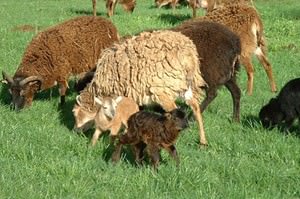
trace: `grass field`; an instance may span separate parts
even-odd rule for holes
[[[132,164],[132,158],[128,149],[120,163],[115,166],[110,162],[111,149],[108,136],[103,136],[94,148],[89,146],[90,138],[75,134],[72,130],[74,122],[71,111],[75,100],[75,94],[71,89],[68,94],[66,106],[62,109],[58,108],[59,99],[57,89],[53,89],[52,98],[48,90],[36,96],[33,106],[18,113],[9,109],[9,96],[6,86],[0,85],[0,198],[132,198],[271,198],[300,198],[300,129],[297,122],[290,134],[284,134],[276,129],[270,131],[263,129],[258,121],[258,111],[274,94],[270,92],[265,72],[254,58],[256,71],[253,97],[246,95],[246,71],[242,68],[239,74],[238,81],[242,90],[241,107],[241,124],[231,122],[232,108],[231,96],[225,88],[219,90],[218,96],[203,115],[207,137],[209,144],[208,148],[199,148],[197,127],[194,123],[178,138],[177,147],[181,162],[178,169],[166,153],[162,152],[163,160],[156,174],[149,166],[138,168]],[[4,70],[12,75],[18,66],[25,48],[36,32],[13,31],[15,27],[27,24],[39,30],[76,16],[92,14],[92,4],[90,0],[38,0],[10,1],[0,0],[0,71]],[[268,56],[272,64],[277,84],[279,89],[289,80],[300,76],[300,0],[253,0],[264,22],[269,52]],[[121,35],[136,33],[145,29],[171,27],[190,17],[192,11],[185,6],[181,6],[174,12],[170,9],[156,9],[152,0],[137,0],[137,6],[133,14],[126,14],[119,5],[112,20],[116,25]],[[104,1],[98,2],[98,15],[105,16]],[[204,15],[203,11],[199,10],[197,15]]]

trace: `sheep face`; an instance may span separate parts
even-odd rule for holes
[[[40,77],[36,76],[32,76],[24,78],[25,77],[17,77],[13,78],[9,76],[4,72],[2,72],[3,78],[2,83],[6,83],[9,87],[9,91],[12,97],[12,105],[14,109],[19,110],[25,107],[27,107],[31,106],[33,99],[35,93],[40,90],[40,87],[42,83],[42,79]]]
[[[91,128],[92,128],[94,124],[94,120],[96,116],[97,112],[96,110],[88,110],[82,107],[81,105],[77,104],[76,104],[73,109],[72,111],[75,119],[74,130],[77,132],[82,131],[86,131]]]
[[[176,129],[179,131],[180,131],[188,127],[188,120],[184,111],[180,109],[175,109],[168,113],[165,113],[165,117],[174,124]]]
[[[280,106],[277,99],[272,98],[268,104],[261,108],[259,115],[260,120],[265,128],[271,128],[280,123],[284,120],[284,115],[281,111]]]
[[[112,120],[115,115],[115,112],[118,104],[122,99],[122,97],[118,97],[117,99],[114,99],[110,97],[102,98],[98,97],[94,97],[96,98],[94,99],[96,103],[99,107],[100,108],[99,112],[103,115],[110,120]]]

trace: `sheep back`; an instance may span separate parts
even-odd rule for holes
[[[93,66],[94,68],[102,50],[118,40],[118,35],[116,27],[108,20],[102,17],[82,16],[67,21],[55,26],[49,28],[41,32],[34,37],[26,49],[21,62],[15,74],[15,77],[19,76],[24,77],[38,75],[44,79],[41,89],[52,87],[55,81],[66,80],[72,74],[78,74],[90,70]]]
[[[178,31],[187,36],[193,41],[196,46],[200,58],[201,68],[201,72],[204,79],[208,86],[216,87],[225,83],[234,76],[239,69],[239,64],[234,64],[238,55],[240,55],[241,51],[241,46],[239,37],[225,26],[221,24],[213,22],[203,20],[199,20],[195,21],[189,20],[171,30]]]
[[[104,50],[98,62],[96,71],[93,79],[89,87],[95,95],[104,96],[114,95],[132,97],[139,105],[148,104],[151,102],[158,102],[157,93],[163,93],[170,97],[170,99],[175,101],[179,94],[184,92],[188,89],[189,83],[191,83],[193,92],[196,95],[195,98],[199,99],[201,94],[201,88],[205,83],[201,76],[199,68],[199,61],[196,47],[190,39],[180,33],[171,31],[154,31],[152,32],[144,32],[125,40],[119,44],[115,44],[110,48]]]

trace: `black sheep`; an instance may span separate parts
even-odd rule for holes
[[[293,124],[294,120],[300,117],[300,78],[296,78],[288,82],[281,90],[279,94],[276,98],[272,98],[267,105],[263,106],[261,110],[260,109],[259,117],[264,127],[267,128],[273,127],[276,125],[283,125],[288,128]]]

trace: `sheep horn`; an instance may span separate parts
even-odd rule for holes
[[[80,97],[80,95],[77,95],[76,97],[76,101],[79,106],[81,106]]]
[[[38,81],[42,82],[43,79],[41,77],[37,76],[32,76],[28,77],[24,79],[21,81],[20,82],[20,86],[23,86],[28,83],[34,81]]]
[[[12,78],[3,71],[2,72],[3,80],[2,81],[3,83],[7,83],[12,84],[14,82],[13,78]]]

